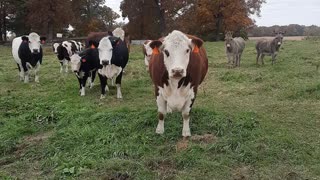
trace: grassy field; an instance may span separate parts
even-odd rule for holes
[[[285,41],[277,60],[276,64],[272,67],[270,57],[265,57],[265,66],[256,66],[255,58],[254,42],[248,42],[240,68],[232,69],[227,68],[223,42],[205,44],[209,58],[209,71],[204,82],[200,88],[191,116],[190,126],[193,137],[187,141],[183,141],[181,136],[182,120],[180,113],[174,113],[167,116],[164,135],[154,134],[157,123],[157,113],[152,84],[148,74],[145,69],[140,46],[133,47],[122,85],[123,100],[116,99],[116,88],[112,87],[106,99],[100,100],[100,91],[98,78],[94,89],[87,90],[85,98],[78,95],[78,83],[74,74],[60,74],[57,60],[50,48],[46,49],[39,84],[33,82],[26,84],[19,81],[18,71],[11,55],[9,47],[0,47],[0,179],[165,179],[238,179],[320,179],[320,74],[315,67],[320,65],[320,41]]]

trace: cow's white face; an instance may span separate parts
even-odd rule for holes
[[[105,37],[101,39],[99,43],[98,49],[99,53],[100,64],[104,66],[109,65],[111,65],[111,61],[113,53],[113,48],[111,42],[108,37]]]
[[[29,48],[32,53],[36,54],[40,53],[41,42],[40,41],[40,36],[36,33],[30,33],[28,37],[29,41]]]
[[[59,43],[54,43],[53,46],[53,50],[55,54],[59,53],[57,51],[57,49],[59,45]]]
[[[189,63],[190,55],[191,49],[192,51],[192,46],[191,39],[189,39],[186,35],[179,31],[175,30],[166,37],[164,39],[163,44],[161,48],[164,58],[164,63],[167,69],[170,78],[181,78],[186,76],[187,71],[187,67]]]
[[[81,57],[77,54],[73,54],[70,58],[72,72],[79,72],[81,64]]]

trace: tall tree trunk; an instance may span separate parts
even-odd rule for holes
[[[159,35],[164,36],[166,34],[166,30],[168,29],[166,29],[165,14],[165,10],[166,9],[162,8],[162,3],[161,1],[163,0],[155,0],[156,5],[158,14],[159,24],[160,28],[158,29],[160,30]]]
[[[3,36],[2,38],[3,30],[3,21],[2,23],[3,20],[2,15],[3,17],[4,7],[4,2],[2,1],[0,1],[0,18],[1,16],[0,21],[0,41],[3,41]]]
[[[53,39],[53,30],[54,26],[53,25],[53,21],[51,20],[48,21],[48,25],[47,28],[48,26],[47,33],[47,37],[50,43]]]
[[[2,17],[3,21],[2,19],[3,33],[2,31],[3,35],[3,41],[6,42],[7,40],[7,34],[6,30],[7,32],[6,19],[6,14],[7,16],[6,7],[7,9],[5,2],[3,5],[3,10]]]
[[[220,35],[223,19],[223,18],[222,14],[219,13],[216,17],[217,21],[216,19],[216,28],[215,37],[216,41],[219,41],[220,39]]]

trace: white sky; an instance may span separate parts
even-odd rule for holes
[[[316,25],[320,26],[320,0],[266,0],[267,2],[262,5],[261,13],[261,17],[254,17],[257,25],[261,26],[284,25],[292,24],[309,25]],[[120,8],[120,4],[122,0],[106,0],[106,5],[110,7],[121,16]],[[123,21],[122,17],[117,20],[118,22]]]

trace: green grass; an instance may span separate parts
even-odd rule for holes
[[[106,99],[100,100],[100,91],[98,78],[94,89],[87,89],[85,97],[80,97],[78,91],[78,83],[74,74],[59,74],[59,64],[50,48],[46,49],[39,84],[33,82],[26,84],[19,81],[18,71],[11,55],[9,47],[0,47],[0,179],[7,179],[150,179],[286,179],[290,176],[299,179],[320,179],[320,75],[314,65],[319,64],[320,48],[320,41],[286,41],[277,58],[276,64],[272,66],[270,57],[266,57],[264,66],[256,66],[255,58],[254,42],[247,42],[240,68],[228,69],[223,46],[223,42],[205,43],[209,59],[209,71],[204,82],[200,88],[191,116],[191,134],[196,135],[213,134],[216,140],[207,142],[189,140],[187,147],[180,149],[178,144],[182,142],[182,119],[179,113],[169,114],[166,119],[164,136],[155,134],[157,122],[157,113],[152,83],[145,68],[140,46],[133,46],[122,87],[123,100],[116,99],[116,90],[113,86]]]

